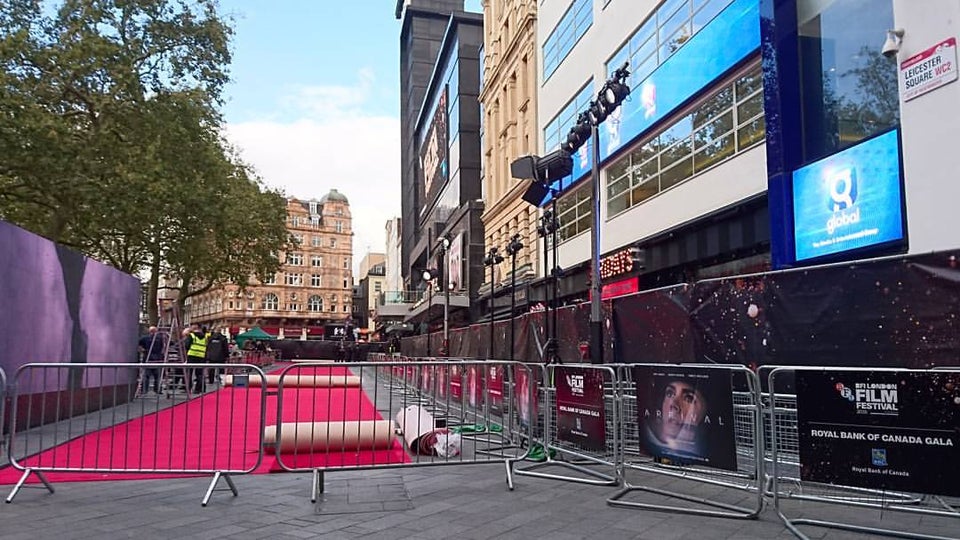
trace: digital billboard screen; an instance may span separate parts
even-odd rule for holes
[[[898,130],[893,130],[794,171],[792,178],[794,225],[795,261],[804,261],[904,240],[905,233]]]
[[[419,150],[419,157],[421,177],[421,184],[419,188],[420,214],[422,218],[426,210],[436,198],[449,176],[448,135],[448,114],[447,109],[448,89],[445,85],[437,101],[432,120],[425,137],[422,138]]]

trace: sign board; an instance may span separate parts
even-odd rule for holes
[[[636,385],[638,422],[641,448],[649,455],[664,463],[697,465],[737,471],[731,376],[730,371],[670,365],[633,368]]]
[[[911,372],[877,371],[797,371],[796,382],[801,480],[882,490],[892,490],[953,496],[960,496],[960,467],[945,465],[960,463],[960,373],[943,371]]]
[[[581,448],[599,451],[605,450],[605,421],[603,397],[603,372],[599,370],[574,367],[557,367],[555,374],[557,426],[557,439],[575,444]]]
[[[900,64],[900,91],[904,101],[909,101],[958,79],[956,38],[951,37],[933,46],[910,57]]]

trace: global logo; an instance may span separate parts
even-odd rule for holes
[[[835,387],[840,396],[852,402],[856,400],[853,390],[842,383],[838,382]]]
[[[857,198],[857,185],[855,169],[851,168],[846,168],[830,172],[826,180],[830,198],[827,202],[829,209],[833,212],[837,212],[845,210],[853,206]]]

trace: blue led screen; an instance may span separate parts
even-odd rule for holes
[[[760,45],[759,0],[735,0],[687,42],[632,91],[630,96],[600,127],[600,157],[601,163],[618,150],[632,142],[691,98],[710,86],[712,82],[755,52]],[[551,185],[561,192],[590,172],[590,145],[586,144],[573,157],[573,174]],[[549,201],[549,195],[543,202]]]
[[[904,239],[904,224],[902,208],[902,189],[898,130],[893,130],[794,171],[792,177],[794,222],[794,236],[796,260],[802,261]]]

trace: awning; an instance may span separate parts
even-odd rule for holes
[[[384,334],[388,335],[392,333],[415,333],[414,325],[410,323],[395,323],[395,324],[388,325],[384,331]]]

